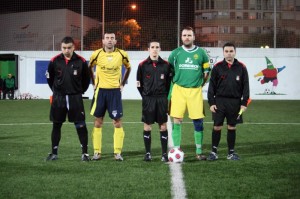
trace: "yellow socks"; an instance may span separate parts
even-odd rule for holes
[[[101,153],[102,145],[102,128],[98,128],[94,127],[93,130],[93,136],[92,134],[93,143],[94,153]]]
[[[123,143],[125,134],[123,128],[123,127],[119,128],[115,128],[114,133],[114,153],[117,154],[121,154],[122,149],[123,147]]]

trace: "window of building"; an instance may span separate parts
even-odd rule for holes
[[[249,27],[249,32],[250,34],[257,33],[257,27]]]
[[[220,26],[219,29],[219,33],[222,34],[228,34],[229,32],[229,27],[227,26]]]
[[[215,9],[229,9],[230,7],[230,1],[226,0],[216,0],[214,1]]]
[[[255,10],[256,8],[256,0],[249,0],[249,9],[251,10]]]
[[[235,5],[235,9],[243,9],[243,0],[236,0]]]
[[[236,12],[236,19],[243,19],[243,13],[241,12]]]
[[[217,18],[224,19],[229,19],[230,15],[229,16],[229,12],[218,12],[218,14]]]
[[[243,27],[236,27],[235,29],[235,33],[239,34],[243,33]]]
[[[217,33],[218,29],[217,27],[203,27],[202,29],[202,33],[205,34],[219,33],[218,32]]]
[[[248,18],[251,20],[256,19],[257,13],[255,12],[249,12]]]

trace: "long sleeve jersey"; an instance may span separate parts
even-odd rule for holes
[[[217,63],[213,68],[211,74],[208,91],[208,102],[210,106],[216,104],[215,99],[217,97],[234,98],[238,98],[242,99],[242,105],[247,106],[247,102],[249,98],[249,82],[248,73],[245,65],[236,59],[234,59],[233,65],[230,65],[224,60]]]
[[[66,60],[62,53],[52,58],[48,66],[47,81],[50,88],[54,94],[66,95],[79,94],[83,94],[87,90],[90,83],[90,76],[87,62],[84,58],[78,55],[74,52],[70,60]]]
[[[149,56],[148,58],[139,64],[137,72],[137,86],[141,96],[160,96],[165,95],[167,96],[170,88],[170,84],[172,76],[170,66],[170,64],[166,61],[159,57],[157,61],[155,61],[151,60]]]

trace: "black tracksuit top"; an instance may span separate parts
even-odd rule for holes
[[[47,81],[49,86],[54,94],[63,95],[69,95],[82,94],[88,89],[90,82],[90,76],[87,62],[84,58],[78,55],[74,52],[70,60],[67,63],[62,53],[52,58],[48,66],[48,70]]]
[[[242,99],[241,105],[247,106],[247,101],[249,97],[249,82],[248,73],[245,65],[236,59],[234,61],[230,68],[224,58],[223,60],[214,65],[211,74],[208,91],[208,102],[210,106],[216,104],[215,99],[217,97],[231,98]]]
[[[163,96],[163,95],[167,96],[170,88],[170,84],[172,76],[171,74],[170,65],[168,62],[159,57],[157,61],[152,61],[149,56],[148,58],[139,64],[137,72],[137,82],[140,82],[140,85],[138,85],[138,89],[142,97],[143,96]]]

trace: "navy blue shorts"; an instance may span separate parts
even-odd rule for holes
[[[118,119],[122,117],[123,116],[123,112],[121,94],[120,88],[114,89],[109,89],[97,88],[95,91],[91,106],[91,115],[95,116],[96,117],[103,117],[105,116],[105,112],[108,111],[110,119]]]
[[[78,122],[85,121],[85,112],[83,103],[82,96],[81,94],[75,95],[57,95],[53,94],[52,102],[50,112],[50,120],[54,122],[58,122],[62,123],[66,121],[66,117],[68,114],[68,121],[71,122]]]

